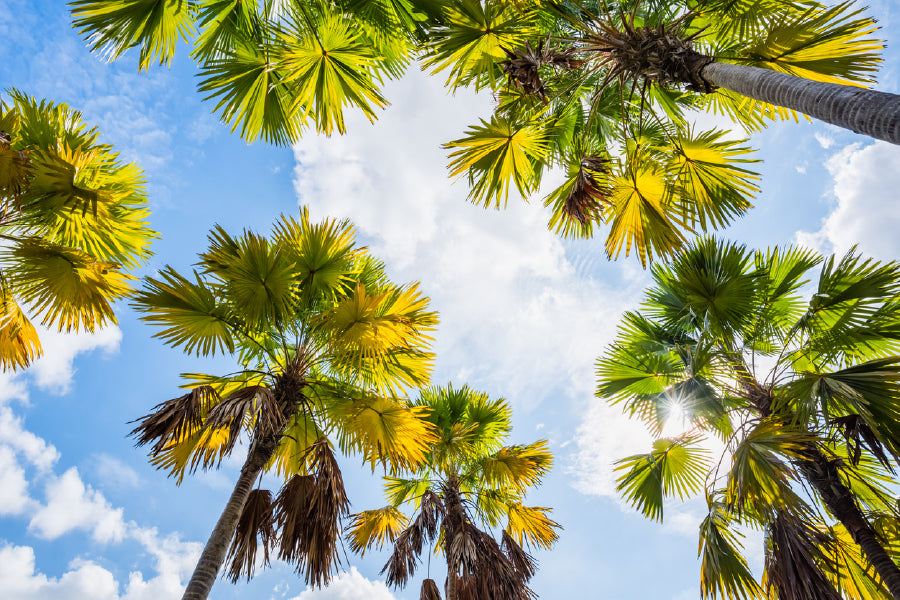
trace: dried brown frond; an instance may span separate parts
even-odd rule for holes
[[[153,412],[134,421],[140,424],[128,434],[137,438],[135,445],[142,446],[155,441],[149,452],[153,457],[163,451],[170,442],[178,442],[203,425],[203,416],[220,398],[211,386],[199,386],[183,396],[156,405]]]
[[[610,160],[602,157],[594,156],[584,156],[581,161],[579,173],[576,177],[572,190],[565,199],[563,209],[566,215],[584,225],[600,219],[603,208],[611,203],[612,189],[604,182],[609,170]]]
[[[764,580],[768,593],[782,600],[840,600],[842,596],[834,587],[822,570],[822,565],[827,565],[827,561],[821,548],[835,542],[823,531],[818,529],[801,517],[781,510],[769,527],[769,537],[766,550]]]
[[[568,69],[577,69],[583,65],[584,61],[574,58],[574,49],[562,49],[553,45],[549,38],[539,42],[537,47],[533,47],[530,41],[526,41],[524,47],[512,50],[502,48],[509,59],[500,63],[510,82],[526,94],[539,96],[545,104],[548,100],[545,86],[538,69],[543,66]]]
[[[256,557],[259,541],[263,550],[263,566],[269,566],[269,549],[275,537],[272,496],[269,490],[255,489],[250,492],[237,525],[227,557],[226,577],[234,584],[244,575],[249,580],[254,574]]]
[[[536,572],[537,568],[537,563],[533,556],[524,551],[508,533],[504,530],[502,536],[502,541],[501,546],[507,558],[521,578],[526,582],[530,580]]]
[[[441,596],[439,590],[435,581],[431,579],[424,579],[422,585],[420,595],[420,600],[441,600]]]
[[[702,30],[687,36],[682,34],[684,24],[689,15],[680,19],[653,27],[635,27],[633,21],[623,16],[621,29],[602,21],[595,21],[593,30],[589,33],[582,51],[599,55],[594,66],[606,66],[609,70],[608,80],[621,75],[629,79],[643,78],[661,85],[684,84],[693,91],[712,92],[715,88],[701,77],[701,70],[714,60],[693,50],[693,41],[702,34]]]
[[[275,521],[281,533],[278,558],[295,564],[309,585],[320,586],[327,583],[340,562],[338,551],[342,520],[349,512],[349,503],[336,459],[326,438],[320,438],[311,449],[311,468],[313,475],[296,475],[282,489],[275,503]]]
[[[414,573],[418,562],[418,554],[411,539],[413,526],[412,525],[400,534],[394,544],[391,556],[381,571],[382,575],[387,573],[385,582],[388,586],[403,587]]]
[[[276,401],[274,393],[268,387],[255,385],[243,388],[231,394],[224,399],[211,410],[206,422],[207,427],[217,429],[225,427],[229,428],[227,451],[230,452],[239,437],[241,429],[245,423],[249,424],[254,420],[256,421],[255,432],[257,436],[268,436],[279,433],[284,427],[287,419]]]
[[[893,472],[893,466],[887,456],[884,446],[861,416],[857,414],[853,414],[833,419],[829,424],[834,427],[841,433],[845,440],[852,464],[856,466],[860,462],[863,445],[867,448],[883,466]]]
[[[492,536],[480,530],[470,523],[466,523],[463,529],[457,533],[450,546],[450,554],[448,560],[459,566],[458,581],[458,599],[463,600],[528,600],[536,596],[527,586],[527,578],[517,571]]]

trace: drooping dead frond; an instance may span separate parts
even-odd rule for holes
[[[457,532],[449,547],[448,563],[458,565],[459,571],[457,597],[461,600],[530,600],[536,596],[526,585],[527,579],[512,564],[492,536],[467,522],[461,530]]]
[[[609,70],[607,81],[622,75],[629,79],[643,78],[661,85],[674,84],[686,84],[690,90],[710,93],[715,89],[701,77],[701,70],[714,59],[694,51],[692,42],[702,34],[702,30],[685,37],[681,34],[686,17],[654,27],[636,27],[633,21],[623,17],[621,29],[602,20],[594,21],[596,28],[589,32],[583,51],[598,54],[597,66],[606,66]]]
[[[344,487],[341,473],[335,457],[326,438],[320,438],[311,450],[311,468],[313,475],[296,475],[283,488],[275,502],[274,519],[281,533],[278,558],[296,564],[298,572],[303,574],[308,585],[319,586],[326,584],[339,564],[338,546],[341,530],[341,520],[349,513],[349,502]]]
[[[503,551],[515,570],[525,582],[529,581],[537,571],[537,563],[533,556],[524,551],[508,533],[504,530],[502,536],[502,541],[501,546]]]
[[[416,553],[420,553],[425,542],[429,542],[433,540],[437,534],[440,523],[442,522],[445,511],[443,503],[440,497],[435,493],[429,490],[422,495],[419,513],[410,528],[414,530],[413,537],[413,541]]]
[[[391,556],[381,571],[382,575],[386,573],[385,583],[389,586],[402,588],[414,573],[418,562],[418,554],[411,539],[413,535],[412,526],[401,533],[394,544]]]
[[[575,58],[573,49],[562,49],[552,44],[549,39],[539,42],[535,48],[526,40],[524,47],[512,50],[502,48],[509,59],[500,63],[510,82],[526,94],[539,96],[546,104],[548,100],[544,83],[541,78],[539,68],[543,66],[549,66],[557,68],[574,69],[581,67],[585,62]]]
[[[441,596],[439,590],[435,581],[431,579],[424,579],[422,585],[419,600],[441,600]]]
[[[600,220],[602,209],[611,203],[612,188],[605,182],[606,175],[609,171],[610,161],[606,158],[595,156],[586,156],[582,158],[580,168],[571,191],[564,200],[563,211],[567,216],[583,225]]]
[[[820,600],[841,600],[842,597],[822,571],[827,561],[821,548],[834,542],[825,532],[815,527],[799,516],[780,510],[776,517],[770,525],[765,561],[764,584],[769,594],[782,600],[806,600],[813,598]]]
[[[204,413],[210,410],[210,406],[216,403],[219,398],[215,390],[209,386],[199,386],[183,396],[166,401],[157,405],[153,412],[136,420],[140,424],[128,434],[137,438],[135,445],[142,446],[154,442],[150,450],[151,457],[160,454],[170,442],[179,442],[201,426]]]
[[[397,537],[391,557],[382,569],[381,573],[387,573],[386,584],[394,586],[403,586],[413,574],[425,544],[435,539],[442,524],[445,513],[444,504],[439,495],[430,490],[426,490],[421,496],[419,512],[412,524]]]
[[[263,566],[269,566],[269,549],[275,536],[274,525],[272,496],[269,490],[255,489],[250,492],[237,525],[233,539],[227,555],[226,576],[232,583],[236,583],[242,576],[246,576],[247,580],[251,579],[255,571],[258,542],[260,542],[263,550]]]
[[[850,459],[854,466],[858,465],[861,457],[863,447],[867,448],[885,468],[893,471],[893,466],[887,456],[885,447],[862,417],[857,414],[853,414],[833,419],[830,424],[842,434],[846,443]]]
[[[211,410],[207,419],[207,426],[215,429],[229,427],[229,452],[237,440],[242,427],[256,422],[255,432],[262,435],[270,435],[281,431],[286,423],[286,418],[278,404],[272,391],[265,386],[256,385],[243,388],[231,394],[224,399]]]

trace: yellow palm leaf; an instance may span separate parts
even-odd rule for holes
[[[380,509],[364,511],[351,516],[351,520],[347,527],[347,538],[352,552],[364,557],[365,550],[374,546],[380,550],[386,540],[393,544],[397,537],[409,524],[409,518],[393,506],[387,506]]]
[[[624,174],[611,178],[612,192],[610,205],[604,213],[611,224],[606,244],[607,255],[616,259],[624,246],[626,257],[633,248],[645,267],[654,254],[666,255],[680,247],[685,241],[684,234],[679,230],[684,224],[671,205],[671,192],[661,167],[648,162],[630,167]]]
[[[548,516],[552,509],[541,507],[526,507],[519,503],[513,503],[508,506],[508,523],[506,529],[507,533],[521,546],[526,542],[531,545],[548,549],[554,544],[559,537],[557,531],[562,527]]]
[[[3,294],[0,297],[0,370],[27,368],[36,358],[42,354],[42,348],[36,330],[15,301],[7,295]]]
[[[494,115],[489,122],[482,120],[481,125],[468,128],[466,137],[444,144],[447,149],[457,149],[449,154],[451,178],[467,174],[470,185],[469,199],[486,207],[503,207],[508,199],[510,183],[514,183],[518,191],[524,198],[537,188],[545,155],[550,148],[546,130],[535,123],[516,123],[506,117]]]

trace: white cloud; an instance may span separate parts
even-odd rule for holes
[[[585,411],[584,419],[576,434],[577,449],[570,469],[575,477],[575,486],[581,493],[618,498],[615,488],[616,475],[613,471],[613,462],[626,456],[639,453],[647,452],[653,440],[641,423],[624,418],[619,407],[610,406],[600,401],[594,401]]]
[[[76,468],[72,467],[61,476],[51,478],[45,486],[46,503],[35,512],[29,524],[29,529],[40,537],[51,540],[76,529],[90,532],[95,540],[102,543],[121,541],[125,534],[125,524],[122,517],[123,509],[113,508],[100,492],[94,490],[83,482]]]
[[[60,598],[67,600],[175,600],[183,594],[183,581],[188,575],[199,554],[199,545],[184,543],[174,536],[160,538],[155,529],[134,528],[131,534],[155,560],[156,576],[146,580],[140,571],[130,572],[121,597],[119,593],[120,585],[112,572],[90,560],[78,559],[71,561],[64,573],[56,579],[36,570],[34,549],[27,546],[6,545],[0,548],[0,588],[7,597],[19,600],[56,600]]]
[[[18,463],[12,450],[6,446],[0,446],[0,515],[16,515],[24,513],[31,505],[32,501],[28,494],[28,483],[25,477],[25,471]]]
[[[91,466],[93,471],[100,480],[106,485],[119,488],[131,488],[138,487],[141,482],[140,477],[136,471],[120,460],[108,454],[100,454],[93,457]]]
[[[49,444],[43,439],[24,429],[21,419],[15,416],[9,407],[0,406],[0,438],[4,445],[24,456],[30,464],[42,471],[50,469],[58,460],[59,454],[55,447]]]
[[[49,392],[61,395],[69,392],[75,372],[74,359],[79,354],[99,350],[109,353],[117,351],[122,337],[121,330],[115,326],[110,326],[93,333],[63,333],[53,330],[41,329],[40,338],[45,353],[29,368],[28,373],[39,387]]]
[[[0,587],[6,596],[18,600],[55,600],[62,598],[69,600],[114,600],[118,598],[116,581],[111,573],[97,564],[87,561],[73,561],[69,566],[69,570],[58,579],[48,577],[36,571],[34,550],[29,547],[8,545],[0,549]]]
[[[462,91],[449,98],[439,79],[413,72],[386,92],[395,104],[371,127],[358,115],[348,125],[351,134],[340,138],[307,137],[295,146],[295,185],[301,203],[309,205],[314,216],[351,217],[362,233],[371,238],[374,254],[385,260],[395,280],[419,280],[442,317],[436,344],[439,370],[457,381],[498,390],[519,408],[531,409],[556,387],[574,399],[591,393],[593,358],[612,334],[617,316],[627,304],[630,289],[614,289],[595,277],[592,253],[602,253],[601,241],[579,255],[584,264],[573,262],[560,239],[546,228],[548,213],[538,202],[527,204],[511,196],[507,210],[485,210],[466,201],[467,183],[450,181],[446,173],[447,156],[440,144],[460,136],[477,115],[489,112],[491,98]],[[607,264],[602,265],[617,275],[631,268]]]
[[[895,260],[900,253],[900,237],[896,236],[900,228],[900,204],[897,200],[897,191],[900,187],[900,147],[883,142],[877,142],[866,146],[855,144],[845,147],[829,159],[826,165],[834,180],[833,194],[836,204],[817,232],[798,231],[796,238],[798,243],[817,248],[825,252],[843,252],[857,243],[862,252],[883,260]]]
[[[333,579],[330,584],[320,589],[307,589],[291,600],[397,600],[383,582],[369,580],[359,573],[354,566],[349,572],[343,572]]]

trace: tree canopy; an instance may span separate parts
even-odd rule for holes
[[[143,173],[135,164],[123,164],[111,146],[100,142],[100,131],[85,124],[80,113],[63,104],[36,99],[16,89],[9,90],[7,99],[0,98],[0,289],[0,370],[14,370],[28,367],[43,351],[33,319],[41,319],[40,324],[63,331],[94,331],[116,321],[112,304],[131,293],[132,272],[150,256],[149,246],[155,234],[148,226],[149,209]]]

